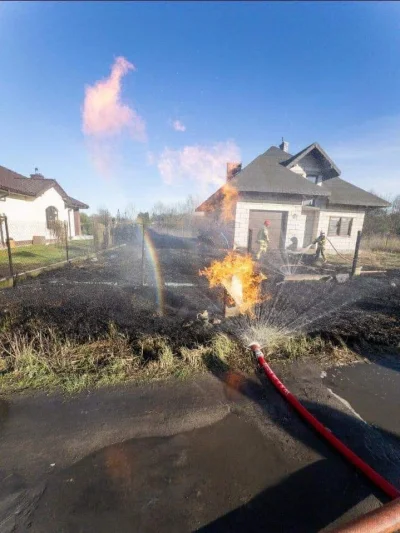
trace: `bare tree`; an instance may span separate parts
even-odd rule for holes
[[[182,235],[187,232],[191,233],[193,214],[199,202],[190,194],[184,201],[167,204],[160,201],[154,205],[151,211],[153,221],[157,224],[160,229],[171,231],[178,231],[180,235]]]
[[[129,220],[132,221],[136,220],[137,210],[135,206],[132,202],[129,202],[126,206],[124,213],[124,217]]]
[[[397,194],[392,201],[391,211],[396,214],[400,213],[400,194]]]
[[[371,190],[373,194],[383,197],[386,200],[392,204],[388,208],[382,208],[368,209],[365,216],[364,229],[364,234],[372,236],[373,235],[378,235],[385,236],[386,239],[392,236],[400,234],[400,195],[381,195]]]

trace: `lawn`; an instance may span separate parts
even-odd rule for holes
[[[384,251],[360,250],[358,265],[363,267],[363,269],[368,270],[374,269],[381,270],[379,269],[385,270],[400,269],[400,252],[388,251]],[[336,265],[351,266],[353,259],[353,253],[348,254],[341,254],[341,256],[334,254],[329,254],[327,258],[328,262]]]
[[[12,256],[14,273],[16,274],[58,262],[67,260],[65,246],[54,244],[49,245],[31,245],[12,248]],[[68,242],[69,259],[85,255],[89,253],[93,252],[93,239],[89,240]],[[7,249],[0,250],[0,277],[5,277],[9,275],[9,266]]]

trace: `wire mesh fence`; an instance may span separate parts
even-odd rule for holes
[[[20,275],[48,266],[70,262],[80,258],[86,258],[101,251],[109,249],[114,246],[132,240],[132,234],[139,231],[130,229],[127,224],[103,223],[96,219],[81,224],[80,228],[72,228],[67,221],[56,221],[49,227],[42,221],[34,222],[14,219],[3,215],[0,219],[0,279],[10,277],[16,278]]]
[[[227,248],[229,243],[229,228],[220,226],[192,216],[186,216],[173,218],[159,217],[154,219],[132,221],[128,219],[114,218],[108,215],[94,215],[87,219],[77,228],[65,221],[54,221],[49,228],[46,221],[31,222],[2,215],[0,219],[0,279],[11,278],[15,281],[22,275],[58,264],[63,265],[77,260],[90,258],[94,254],[125,244],[132,247],[132,262],[135,257],[138,282],[146,283],[145,272],[150,262],[155,260],[151,256],[156,247],[174,249],[176,254],[203,254],[206,248]]]

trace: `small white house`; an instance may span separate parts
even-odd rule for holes
[[[354,251],[358,230],[362,230],[366,209],[390,206],[388,202],[340,178],[341,171],[320,146],[314,143],[293,156],[288,153],[288,143],[283,141],[279,148],[273,146],[242,169],[241,163],[227,163],[227,181],[237,192],[230,229],[231,244],[235,247],[248,248],[251,252],[256,249],[257,233],[267,218],[270,222],[270,247],[278,249],[306,247],[314,240],[321,230],[326,232],[328,238],[327,249],[332,249],[331,243],[338,251]],[[195,210],[206,217],[220,218],[225,195],[223,186]]]
[[[4,167],[0,166],[0,214],[7,216],[10,237],[18,244],[32,244],[33,237],[43,237],[48,241],[53,240],[54,236],[51,231],[52,223],[57,220],[67,222],[69,237],[73,238],[81,234],[80,209],[87,209],[89,206],[69,196],[55,179],[47,179],[37,172],[28,178]],[[3,246],[5,245],[5,235],[1,232],[0,239]]]

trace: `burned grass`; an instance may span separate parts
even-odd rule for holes
[[[400,344],[400,297],[398,285],[391,280],[374,283],[359,279],[348,289],[322,283],[276,284],[269,277],[264,288],[272,298],[260,306],[255,320],[243,319],[240,325],[233,319],[224,320],[217,290],[209,290],[206,281],[198,278],[198,271],[207,260],[185,249],[183,254],[177,249],[159,251],[165,279],[169,281],[192,281],[196,287],[164,287],[164,310],[160,313],[158,289],[150,284],[144,287],[132,281],[135,263],[132,250],[126,249],[111,257],[50,273],[11,289],[0,291],[0,389],[9,391],[27,388],[60,389],[68,392],[129,381],[140,382],[174,377],[185,378],[196,373],[215,372],[226,368],[246,373],[254,372],[255,363],[243,340],[243,328],[251,326],[259,342],[264,327],[268,324],[266,353],[271,361],[291,361],[298,358],[309,357],[330,363],[347,362],[368,351],[373,352],[386,347],[392,351]],[[197,318],[197,314],[207,308],[211,317],[222,321],[213,325]],[[347,300],[347,292],[357,297]]]
[[[0,388],[4,391],[31,389],[61,389],[69,393],[85,389],[129,381],[140,382],[165,379],[173,377],[186,378],[194,373],[215,372],[226,368],[247,373],[254,372],[255,365],[250,352],[230,329],[229,321],[214,326],[197,319],[195,314],[182,317],[175,312],[161,317],[152,303],[148,288],[127,291],[117,287],[103,286],[85,286],[84,292],[80,286],[68,286],[58,287],[53,285],[44,291],[36,286],[22,287],[7,292],[7,306],[4,300],[0,317]],[[301,356],[301,349],[295,354],[292,345],[278,347],[276,358],[288,358]]]

